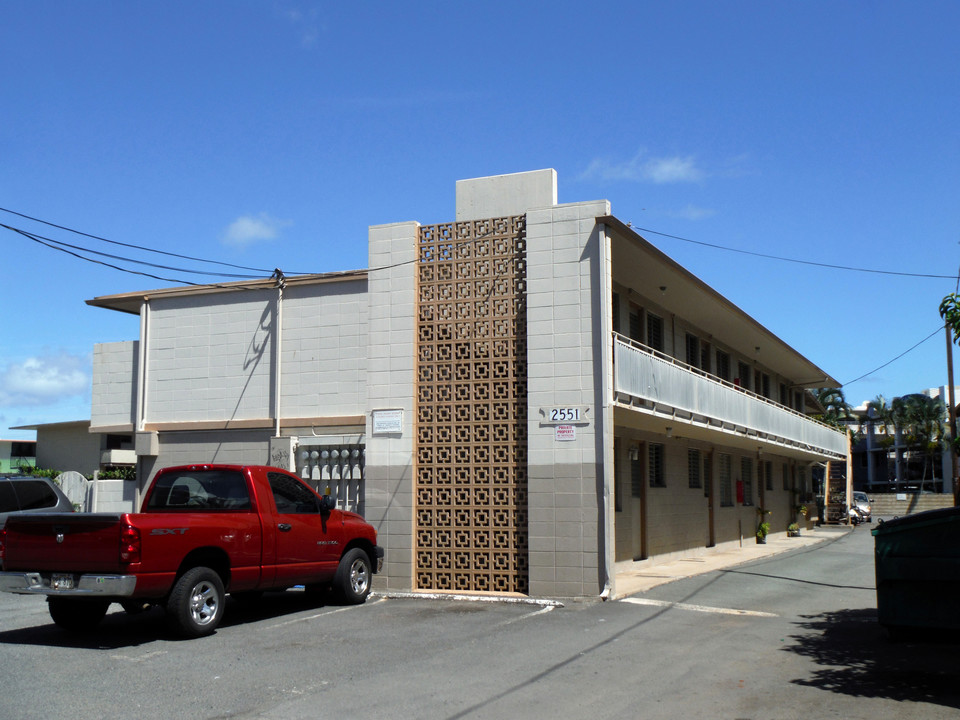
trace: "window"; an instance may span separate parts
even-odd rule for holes
[[[720,454],[718,458],[718,472],[720,503],[721,506],[733,506],[732,479],[732,457],[728,454]]]
[[[664,347],[663,326],[663,319],[653,314],[648,314],[647,319],[647,345],[656,350],[662,352]]]
[[[701,454],[698,449],[688,449],[688,482],[690,488],[702,488],[702,463]]]
[[[268,477],[278,512],[282,514],[314,514],[320,512],[319,502],[315,494],[294,477],[279,472],[269,472]]]
[[[745,389],[750,390],[750,385],[751,373],[750,368],[746,363],[740,362],[738,364],[738,377],[735,382]]]
[[[199,470],[191,471],[170,472],[159,476],[151,492],[148,504],[149,510],[182,510],[186,511],[201,510],[247,511],[252,508],[245,478],[241,472],[233,470]]]
[[[701,345],[700,362],[699,367],[706,372],[710,372],[710,344],[702,340],[700,344]]]
[[[41,480],[27,480],[14,483],[14,490],[17,496],[21,510],[34,510],[53,507],[59,502],[57,496],[50,486]]]
[[[780,383],[780,391],[779,400],[780,404],[785,406],[789,406],[789,393],[787,387],[785,383]]]
[[[700,361],[700,343],[699,338],[694,335],[688,333],[686,336],[686,357],[685,359],[688,365],[695,367],[699,367]]]
[[[765,464],[765,486],[766,490],[773,491],[773,480],[772,461],[767,461]]]
[[[613,293],[612,298],[612,328],[614,332],[620,332],[620,297],[618,293]]]
[[[741,457],[741,476],[743,488],[743,505],[754,505],[753,496],[753,467],[752,458],[748,457]]]
[[[718,350],[716,352],[716,375],[723,380],[730,381],[730,355],[724,351]]]
[[[0,512],[6,513],[9,512],[15,512],[19,510],[19,505],[11,483],[6,481],[0,480]]]
[[[649,475],[651,487],[666,487],[664,461],[664,454],[665,448],[663,444],[650,444],[648,449],[649,453]]]
[[[629,338],[638,342],[643,342],[642,323],[642,310],[635,305],[631,305],[629,319]]]

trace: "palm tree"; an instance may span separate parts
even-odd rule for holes
[[[911,434],[913,442],[923,453],[924,459],[924,465],[921,480],[921,491],[926,478],[928,466],[933,467],[933,461],[936,453],[942,449],[945,427],[944,423],[945,407],[941,398],[934,398],[924,395],[911,395],[909,399],[911,421]]]
[[[840,428],[852,415],[850,406],[845,400],[843,391],[838,388],[824,388],[816,390],[816,400],[824,411],[816,417],[825,423]]]

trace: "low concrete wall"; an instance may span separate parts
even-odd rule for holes
[[[868,493],[871,503],[872,514],[874,518],[907,515],[940,508],[953,507],[954,502],[952,494],[927,494],[907,493],[903,494],[889,493]]]

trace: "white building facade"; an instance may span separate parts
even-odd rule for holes
[[[386,553],[382,589],[511,593],[561,597],[593,597],[616,592],[616,572],[655,558],[753,540],[759,518],[782,533],[805,495],[812,465],[847,457],[846,436],[803,416],[805,388],[836,386],[836,381],[612,216],[606,200],[559,205],[554,170],[458,181],[456,220],[431,227],[412,222],[370,227],[369,270],[97,297],[90,304],[140,315],[140,338],[95,348],[92,431],[135,433],[140,490],[160,467],[183,463],[236,462],[279,465],[296,471],[374,524]]]

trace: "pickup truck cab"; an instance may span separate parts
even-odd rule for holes
[[[373,573],[380,571],[384,552],[377,544],[376,530],[358,514],[337,510],[329,496],[321,496],[294,474],[274,467],[206,464],[165,468],[158,472],[144,497],[140,513],[56,513],[10,516],[0,535],[0,554],[5,572],[0,573],[0,591],[47,596],[50,614],[56,624],[70,630],[88,629],[101,621],[111,602],[119,602],[130,612],[152,605],[164,606],[170,626],[182,635],[196,637],[213,633],[223,618],[225,593],[249,596],[299,585],[309,588],[331,588],[347,603],[363,603],[370,591]]]

